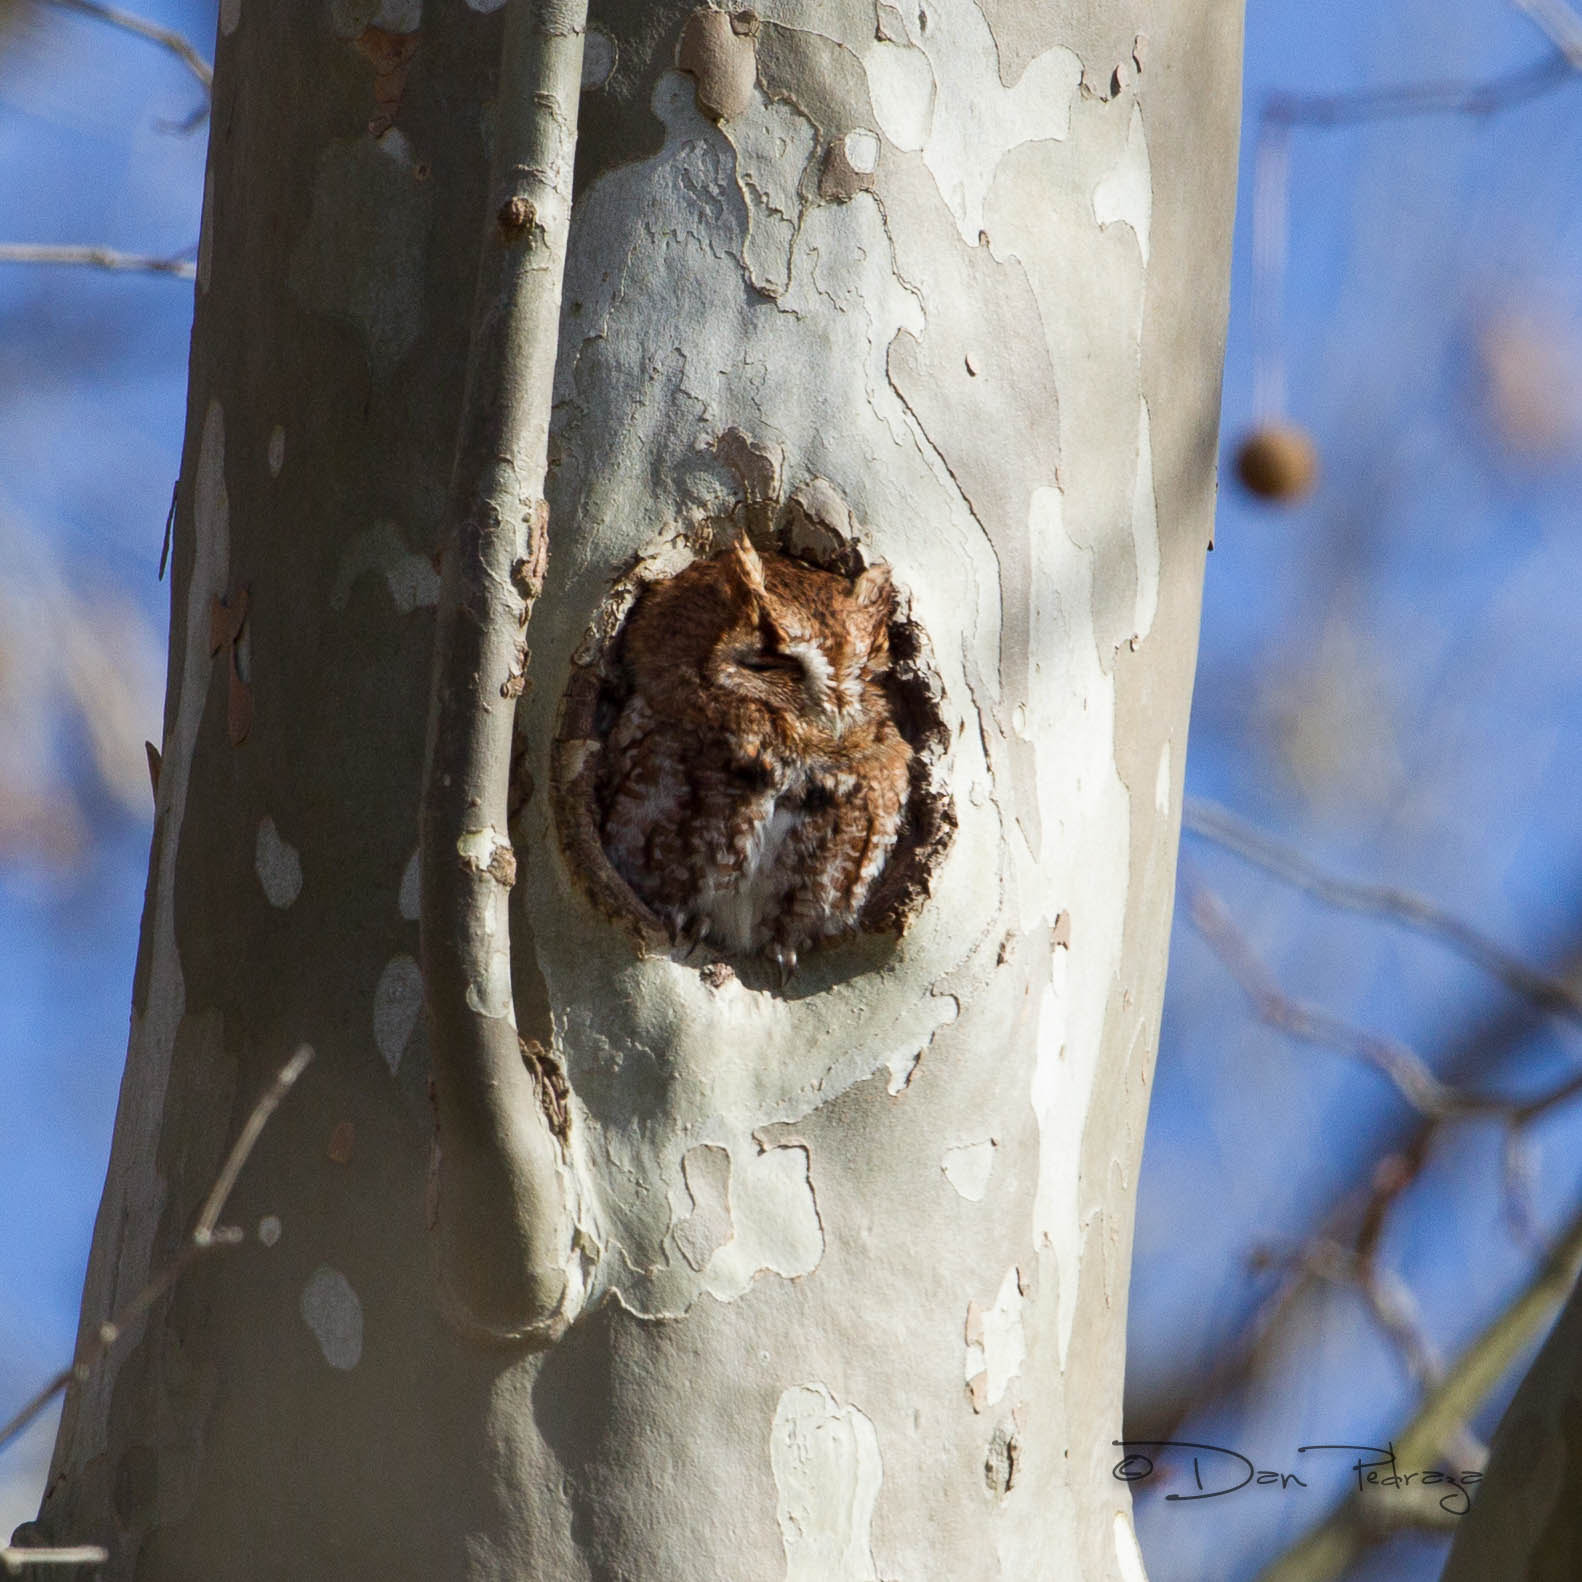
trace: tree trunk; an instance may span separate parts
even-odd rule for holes
[[[445,1295],[431,1227],[458,1158],[435,1147],[418,957],[418,808],[440,539],[458,427],[493,141],[499,5],[393,0],[300,8],[223,0],[178,522],[164,753],[126,1078],[82,1310],[97,1321],[173,1255],[254,1097],[299,1042],[319,1056],[268,1128],[230,1204],[249,1242],[194,1266],[67,1404],[41,1524],[54,1540],[107,1544],[110,1578],[783,1578],[1140,1578],[1117,1440],[1133,1199],[1162,994],[1202,556],[1209,539],[1238,106],[1239,8],[1230,0],[1091,5],[777,3],[729,18],[664,2],[592,7],[550,446],[548,568],[527,635],[510,945],[517,1025],[569,1082],[569,1143],[551,1173],[566,1201],[564,1333],[490,1344]],[[888,902],[873,931],[807,953],[784,984],[761,964],[671,945],[612,885],[587,804],[620,594],[747,529],[786,548],[891,567],[920,775]]]
[[[1582,1518],[1577,1494],[1582,1486],[1582,1415],[1578,1360],[1582,1355],[1582,1286],[1576,1287],[1505,1412],[1491,1444],[1488,1463],[1471,1511],[1457,1526],[1442,1582],[1476,1582],[1495,1577],[1512,1582],[1557,1582],[1577,1575],[1582,1565]]]

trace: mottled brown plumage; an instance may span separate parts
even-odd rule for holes
[[[851,580],[772,553],[759,554],[746,540],[644,591],[624,632],[624,660],[631,688],[608,740],[602,790],[602,840],[613,866],[681,939],[709,940],[728,952],[762,952],[788,976],[800,954],[817,941],[851,931],[900,832],[908,796],[911,750],[896,728],[881,678],[888,665],[888,629],[895,603],[887,566],[876,564]]]

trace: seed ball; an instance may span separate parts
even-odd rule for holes
[[[1262,499],[1285,503],[1301,499],[1311,492],[1318,477],[1318,457],[1314,443],[1304,430],[1289,424],[1270,424],[1253,430],[1242,440],[1235,453],[1234,465],[1240,482],[1251,494]]]

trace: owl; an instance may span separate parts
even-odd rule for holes
[[[606,743],[600,800],[602,844],[615,869],[682,942],[710,942],[725,952],[763,954],[787,980],[801,954],[821,940],[851,931],[901,832],[908,799],[912,750],[897,728],[882,680],[888,665],[888,630],[895,603],[888,567],[878,563],[851,580],[754,547],[745,539],[642,593],[624,629],[622,655],[630,688]]]

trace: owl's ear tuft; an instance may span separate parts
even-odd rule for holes
[[[858,607],[875,607],[887,617],[894,612],[894,590],[889,566],[881,561],[868,567],[852,582],[852,596]]]
[[[774,652],[782,650],[789,637],[787,629],[776,617],[767,604],[761,604],[758,611],[758,630],[760,639],[767,651]]]
[[[760,596],[766,593],[762,561],[748,538],[744,534],[723,554],[722,561],[727,571],[747,592]]]

